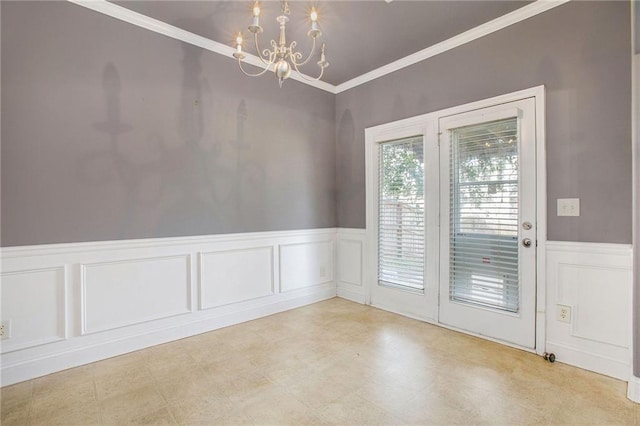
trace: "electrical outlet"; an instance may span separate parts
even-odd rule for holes
[[[11,320],[5,320],[0,322],[0,339],[2,340],[9,339],[11,336]]]
[[[557,304],[557,320],[561,322],[570,323],[571,323],[571,306]]]
[[[320,266],[319,270],[319,274],[321,278],[325,278],[326,276],[326,267],[324,266]]]

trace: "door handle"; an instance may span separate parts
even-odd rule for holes
[[[532,243],[532,240],[529,238],[524,238],[522,241],[522,245],[525,247],[530,247]]]

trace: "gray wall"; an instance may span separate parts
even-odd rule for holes
[[[634,0],[634,41],[635,39],[634,46],[634,51],[636,54],[640,53],[640,0]]]
[[[254,79],[242,76],[234,61],[66,2],[2,2],[2,164],[2,246],[275,230],[335,227],[335,95],[289,80],[281,90],[272,74]]]
[[[337,95],[336,111],[337,147],[338,223],[340,227],[365,228],[364,128],[539,85],[546,85],[547,103],[548,239],[593,242],[631,243],[632,215],[631,118],[630,2],[572,2],[412,66]],[[556,198],[580,197],[581,217],[556,217]]]

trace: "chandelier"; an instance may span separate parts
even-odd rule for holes
[[[248,28],[249,32],[253,34],[257,55],[265,69],[253,74],[246,72],[241,62],[246,56],[242,50],[243,38],[241,31],[236,36],[236,51],[232,54],[238,61],[239,67],[244,74],[251,77],[256,77],[265,74],[268,70],[272,69],[278,79],[280,87],[291,74],[292,70],[296,71],[301,78],[310,81],[321,80],[324,70],[329,65],[325,57],[325,46],[323,42],[320,49],[320,59],[317,63],[320,69],[319,77],[311,78],[302,73],[299,68],[308,63],[313,56],[316,49],[317,38],[322,34],[318,24],[318,14],[314,6],[310,13],[311,27],[307,34],[312,40],[313,44],[311,51],[306,59],[302,60],[303,54],[295,50],[297,43],[293,40],[287,47],[286,36],[286,25],[289,20],[288,16],[290,12],[288,1],[281,0],[282,14],[276,18],[279,28],[279,41],[270,40],[271,49],[260,50],[258,36],[263,30],[259,23],[260,15],[260,6],[259,2],[254,3],[252,24]]]

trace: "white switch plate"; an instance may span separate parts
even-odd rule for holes
[[[565,198],[563,199],[557,199],[557,216],[580,216],[580,198]]]

